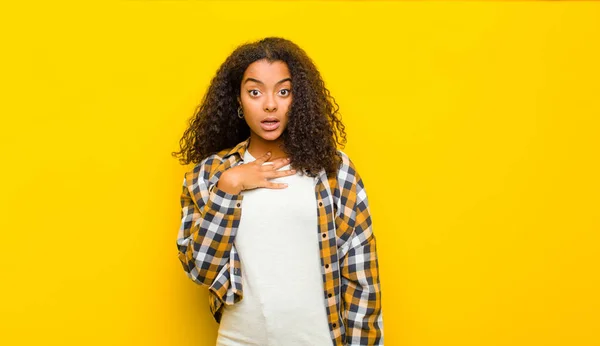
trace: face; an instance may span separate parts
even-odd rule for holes
[[[242,80],[240,93],[238,100],[242,107],[245,120],[251,131],[251,140],[277,141],[287,125],[287,113],[292,101],[291,88],[291,77],[287,65],[281,61],[268,62],[264,59],[250,64],[244,73]]]

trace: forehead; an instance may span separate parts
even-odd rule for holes
[[[280,61],[269,62],[265,59],[256,61],[249,65],[244,73],[242,82],[247,78],[254,78],[263,81],[264,83],[275,82],[287,77],[290,77],[290,73],[288,68],[287,63]]]

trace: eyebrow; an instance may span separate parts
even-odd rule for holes
[[[263,85],[265,84],[261,81],[250,77],[246,79],[243,84],[244,84],[251,81],[255,82],[259,84]],[[280,84],[286,81],[292,81],[291,78],[288,77],[281,80],[274,85],[276,85]]]

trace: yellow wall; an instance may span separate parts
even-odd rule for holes
[[[217,327],[208,310],[207,291],[186,278],[177,257],[175,241],[179,224],[179,196],[184,168],[172,156],[188,120],[220,63],[240,43],[276,34],[295,40],[314,59],[341,108],[349,139],[345,150],[356,163],[368,190],[380,257],[386,346],[600,345],[600,250],[599,118],[600,3],[351,2],[128,2],[102,4],[26,3],[1,4],[2,54],[1,148],[2,152],[1,234],[2,292],[1,345],[214,345]]]

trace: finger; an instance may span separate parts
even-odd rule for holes
[[[263,163],[261,167],[263,171],[267,171],[267,172],[280,170],[279,169],[287,164],[291,161],[285,158],[281,158],[273,161],[265,162]]]
[[[286,170],[278,171],[274,172],[274,178],[279,177],[289,176],[295,174],[296,172],[296,170],[294,169],[289,169],[291,170]]]
[[[288,187],[288,185],[284,183],[279,183],[267,182],[263,187],[267,188],[276,189],[283,189]]]
[[[255,162],[261,165],[267,161],[270,157],[271,156],[271,152],[268,152],[266,153],[255,160]]]
[[[274,165],[274,169],[277,170],[282,167],[289,164],[291,162],[291,158],[287,157],[285,158],[281,158],[273,161]]]

